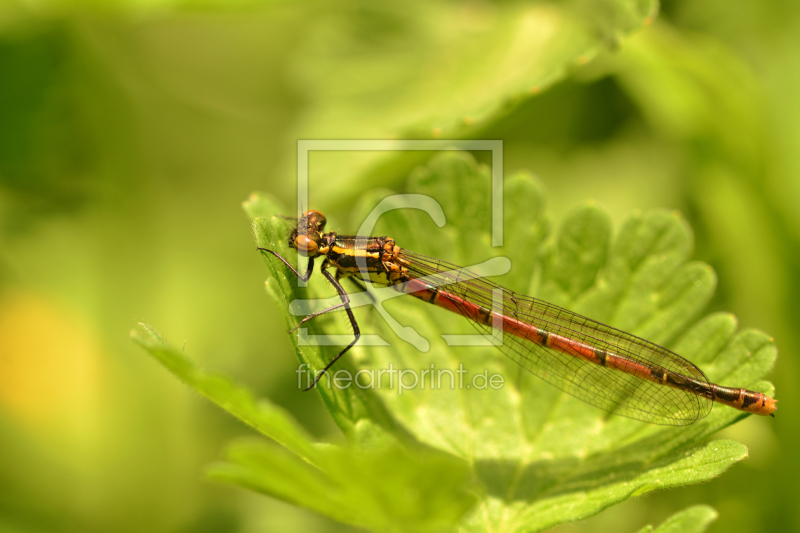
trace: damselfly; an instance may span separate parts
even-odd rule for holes
[[[777,401],[759,392],[713,384],[697,366],[673,352],[656,344],[543,301],[516,293],[455,265],[400,248],[391,237],[338,236],[335,232],[323,233],[326,222],[324,215],[317,211],[308,211],[289,234],[288,245],[308,258],[307,271],[302,275],[276,251],[259,248],[281,260],[300,279],[307,281],[312,274],[316,257],[324,257],[320,270],[338,292],[341,303],[303,318],[296,327],[326,312],[344,309],[353,328],[355,338],[323,368],[310,388],[359,340],[360,330],[350,306],[350,299],[339,281],[348,277],[378,285],[386,286],[466,317],[482,334],[505,333],[499,349],[519,365],[554,386],[590,404],[612,413],[651,423],[666,425],[687,425],[707,416],[714,401],[749,413],[774,416]],[[334,276],[329,268],[337,269]]]

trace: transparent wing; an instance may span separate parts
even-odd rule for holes
[[[543,347],[534,333],[502,334],[491,326],[478,322],[477,306],[498,311],[498,294],[502,294],[502,311],[504,315],[562,337],[583,343],[660,372],[665,372],[707,385],[709,380],[696,365],[665,348],[630,334],[537,299],[518,294],[455,265],[403,249],[399,257],[413,279],[428,278],[428,284],[454,296],[452,300],[460,313],[467,317],[480,333],[503,339],[498,348],[516,363],[545,381],[575,397],[611,413],[651,423],[665,425],[688,425],[707,415],[713,404],[704,397],[692,391],[667,386],[624,371],[590,362],[567,350],[560,351]]]

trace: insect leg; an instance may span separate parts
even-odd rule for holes
[[[347,293],[339,282],[326,268],[324,264],[321,270],[323,274],[334,287],[342,300],[342,305],[347,313],[349,319],[354,332],[354,337],[353,341],[331,360],[315,378],[313,384],[304,390],[306,391],[314,388],[324,374],[351,348],[356,344],[360,337],[360,329],[353,313],[349,306],[350,300]]]

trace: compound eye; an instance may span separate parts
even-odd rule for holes
[[[322,213],[318,211],[313,210],[308,212],[304,215],[309,223],[309,227],[314,228],[319,232],[323,231],[326,224],[326,218]]]
[[[310,238],[306,235],[300,235],[296,236],[295,242],[295,246],[299,253],[308,256],[312,256],[316,254],[318,250],[318,246],[317,242]]]

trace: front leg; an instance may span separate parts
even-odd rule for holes
[[[301,280],[305,283],[308,281],[313,271],[314,263],[314,258],[310,257],[308,260],[307,270],[305,275],[301,275],[287,260],[278,253],[274,251],[261,247],[257,247],[257,250],[263,251],[269,253],[273,255],[279,259]]]
[[[360,337],[360,329],[349,305],[350,301],[348,294],[339,282],[340,273],[337,269],[337,275],[335,278],[327,269],[328,265],[326,261],[321,268],[322,273],[334,287],[337,291],[343,303],[322,312],[326,312],[337,308],[344,307],[354,331],[354,340],[348,345],[325,366],[319,375],[316,376],[313,384],[304,390],[306,391],[314,388],[321,378],[346,352],[356,344]]]

